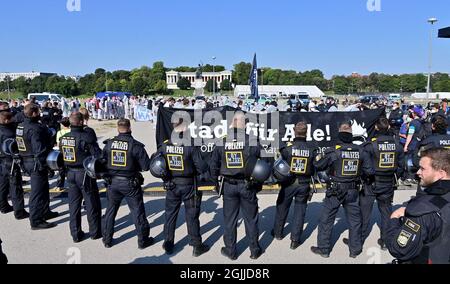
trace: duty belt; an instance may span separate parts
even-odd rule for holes
[[[375,183],[378,184],[393,184],[394,182],[394,176],[375,176]]]
[[[174,177],[173,179],[172,177],[172,182],[176,185],[194,185],[194,177]]]
[[[239,179],[227,177],[224,177],[224,182],[228,183],[229,184],[235,185],[239,184],[243,184],[247,182],[246,181],[245,179]]]
[[[130,181],[133,177],[118,176],[114,176],[110,178],[112,179],[110,180],[123,181]]]

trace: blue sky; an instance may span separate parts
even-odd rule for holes
[[[302,71],[320,68],[328,77],[334,74],[349,74],[354,71],[364,74],[372,72],[392,73],[414,73],[427,71],[428,59],[429,17],[438,17],[436,28],[450,26],[450,0],[381,0],[381,12],[369,12],[366,7],[368,0],[161,0],[81,0],[81,12],[68,12],[66,8],[67,0],[0,0],[0,72],[39,71],[55,72],[66,75],[81,75],[92,72],[98,67],[110,70],[137,68],[161,60],[169,67],[185,65],[195,66],[200,62],[212,64],[212,56],[217,56],[216,63],[231,68],[233,64],[243,61],[251,62],[254,51],[258,54],[258,65]],[[434,37],[434,71],[450,73],[450,41]]]

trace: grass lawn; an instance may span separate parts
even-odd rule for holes
[[[11,99],[15,99],[14,100],[18,99],[22,99],[24,98],[23,93],[19,92],[11,92],[10,95]],[[6,92],[0,92],[0,100],[8,100],[9,98],[8,93]]]

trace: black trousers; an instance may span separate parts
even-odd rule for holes
[[[183,201],[185,208],[185,217],[189,238],[190,236],[190,246],[196,246],[201,245],[202,241],[200,233],[200,225],[199,218],[201,207],[201,196],[197,196],[193,185],[176,185],[174,189],[167,191],[165,203],[165,222],[164,227],[165,241],[173,244],[175,236],[176,223],[181,204]]]
[[[381,232],[381,239],[386,242],[387,241],[386,237],[390,216],[392,212],[392,205],[394,194],[394,189],[392,183],[386,184],[381,184],[377,183],[374,185],[365,185],[364,192],[360,194],[360,204],[362,216],[362,238],[363,242],[368,237],[369,233],[369,226],[372,214],[373,205],[375,200],[377,201],[377,205],[380,212],[381,218],[380,230]]]
[[[108,188],[108,205],[105,217],[105,228],[103,236],[103,241],[106,243],[110,243],[113,239],[115,220],[116,216],[121,204],[122,200],[125,199],[128,205],[133,221],[135,225],[139,244],[143,244],[148,239],[150,228],[147,219],[143,199],[142,187],[131,185],[130,181],[113,179],[111,184]]]
[[[293,200],[294,202],[294,214],[292,223],[291,238],[292,241],[300,242],[301,236],[303,232],[305,212],[306,213],[308,195],[310,190],[310,184],[300,184],[296,182],[294,184],[287,186],[282,186],[277,199],[276,204],[276,214],[275,218],[274,231],[276,236],[283,236],[283,231],[290,208]]]
[[[355,189],[349,189],[345,195],[340,199],[334,195],[330,195],[330,190],[327,191],[327,195],[323,203],[323,210],[322,210],[318,228],[318,247],[325,251],[330,252],[331,248],[331,241],[330,241],[334,224],[335,218],[341,205],[343,206],[349,226],[349,248],[351,253],[356,253],[362,250],[361,213],[358,201],[358,191]]]
[[[11,175],[12,160],[5,159],[0,166],[0,210],[4,211],[9,205],[8,200],[8,196],[12,197],[11,198],[12,204],[14,211],[15,216],[17,217],[24,212],[24,193],[22,185],[22,177],[20,167],[15,164]]]
[[[252,253],[256,253],[261,249],[259,245],[258,212],[258,200],[256,194],[256,190],[251,189],[247,189],[245,183],[231,184],[225,181],[224,184],[223,209],[224,215],[224,239],[225,247],[231,255],[236,255],[237,225],[240,210],[242,210],[244,220],[246,235],[249,242],[250,249]]]
[[[101,206],[99,193],[96,184],[96,180],[93,179],[86,175],[84,170],[73,170],[69,169],[67,173],[68,191],[70,218],[70,231],[73,238],[77,238],[81,232],[81,210],[82,200],[84,199],[86,203],[87,218],[89,225],[89,231],[91,236],[97,236],[101,235]]]
[[[31,189],[30,198],[29,203],[30,223],[32,227],[33,227],[45,221],[45,217],[50,211],[49,205],[50,201],[49,191],[48,170],[44,169],[39,170],[38,167],[35,167],[35,163],[33,160],[29,160],[23,162],[24,170],[30,175]]]

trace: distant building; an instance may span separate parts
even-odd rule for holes
[[[180,78],[185,78],[190,81],[192,85],[194,85],[196,76],[196,72],[179,72],[171,70],[171,71],[166,72],[166,80],[168,89],[178,89],[177,83]],[[232,71],[225,71],[219,72],[203,72],[202,77],[203,87],[205,87],[208,80],[216,78],[215,79],[219,86],[222,81],[227,80],[232,81]]]
[[[351,75],[352,78],[362,78],[362,75],[356,72],[353,72]]]
[[[7,76],[8,77],[11,78],[8,80],[12,81],[17,79],[21,77],[23,77],[26,79],[34,79],[35,77],[42,76],[52,76],[57,75],[56,73],[52,73],[40,72],[30,71],[32,72],[20,72],[16,73],[4,72],[0,73],[0,81],[5,81]]]

